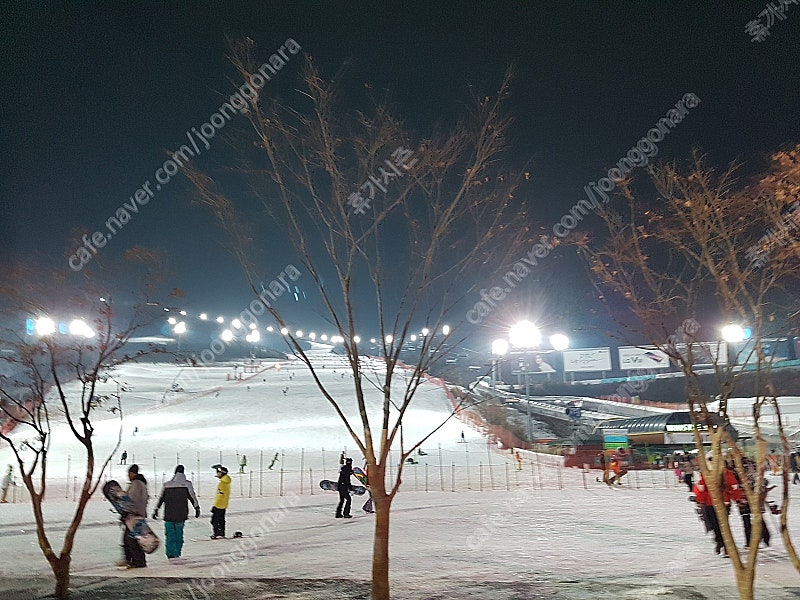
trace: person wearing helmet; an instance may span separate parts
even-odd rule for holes
[[[212,466],[216,471],[216,476],[219,480],[216,494],[212,509],[211,508],[212,516],[211,521],[213,532],[211,539],[225,538],[226,512],[230,497],[230,491],[231,479],[228,473],[228,469],[220,464]]]

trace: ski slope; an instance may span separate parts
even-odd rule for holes
[[[363,458],[346,428],[315,383],[309,370],[297,360],[281,361],[262,361],[255,372],[243,373],[243,362],[220,363],[211,367],[192,367],[159,363],[131,363],[118,368],[110,380],[98,388],[98,394],[112,394],[121,389],[123,418],[100,408],[93,416],[96,456],[106,456],[113,450],[122,429],[118,455],[125,449],[128,453],[128,465],[137,461],[148,479],[169,477],[178,461],[186,463],[187,472],[207,474],[211,465],[220,462],[235,472],[241,455],[247,455],[250,469],[266,470],[267,460],[279,452],[283,460],[278,467],[295,468],[314,469],[329,476],[336,472],[339,452],[346,451],[359,465]],[[423,381],[404,419],[403,438],[406,445],[419,440],[444,423],[424,444],[425,449],[461,454],[461,432],[469,443],[483,441],[480,435],[451,416],[451,406],[441,385]],[[355,400],[354,383],[342,357],[318,350],[311,352],[322,383],[340,405],[360,437],[364,435]],[[82,468],[83,448],[75,439],[61,416],[54,416],[47,473],[56,488],[61,487]],[[382,392],[375,384],[386,371],[382,363],[364,357],[364,388],[374,438],[380,439]],[[401,372],[393,389],[395,402],[400,403],[405,372]],[[0,448],[0,464],[16,464],[9,447]],[[20,441],[30,434],[30,429],[19,425],[11,436]],[[122,479],[124,471],[112,461],[110,476]],[[67,386],[69,396],[75,401],[80,387],[74,383]],[[400,451],[399,437],[392,451]],[[397,410],[392,408],[391,419],[396,420]],[[174,385],[184,391],[171,391]]]

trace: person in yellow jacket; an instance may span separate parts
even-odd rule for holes
[[[216,470],[216,477],[219,479],[216,496],[211,510],[212,514],[211,522],[213,530],[212,539],[225,538],[225,516],[230,497],[230,490],[231,480],[226,467],[218,464],[213,466]]]

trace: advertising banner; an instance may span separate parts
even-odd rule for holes
[[[567,350],[563,351],[564,369],[565,372],[590,372],[611,371],[611,355],[609,346],[604,348],[582,349]]]
[[[632,347],[619,347],[618,351],[620,370],[652,369],[665,369],[670,367],[669,357],[662,351],[655,348],[644,348]]]

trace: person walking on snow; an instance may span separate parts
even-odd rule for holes
[[[175,559],[180,557],[184,541],[184,525],[189,516],[188,504],[191,503],[195,510],[195,518],[199,518],[201,510],[192,483],[186,478],[183,465],[177,465],[172,479],[164,484],[152,517],[157,520],[160,507],[164,505],[164,516],[165,546],[166,555],[168,559]]]
[[[335,518],[352,518],[350,512],[352,499],[350,494],[351,478],[353,474],[352,467],[352,458],[346,458],[344,463],[340,469],[337,482],[338,486],[339,500],[336,510]]]
[[[368,499],[362,506],[362,510],[366,513],[370,514],[374,513],[374,504],[369,483],[369,469],[368,465],[365,460],[364,470],[365,478],[364,484],[367,490]]]
[[[7,498],[9,488],[14,484],[13,479],[13,465],[8,465],[7,471],[2,480],[2,483],[0,487],[2,490],[2,498],[0,499],[0,503],[8,503]]]
[[[246,455],[243,454],[240,460],[239,464],[240,468],[239,472],[240,474],[244,474],[245,467],[247,466],[247,459]]]
[[[211,510],[212,516],[211,521],[213,532],[211,539],[225,538],[225,524],[226,512],[230,497],[230,490],[231,480],[226,467],[218,464],[213,466],[216,470],[216,477],[219,479],[216,496]]]
[[[146,479],[140,474],[138,465],[134,464],[128,470],[129,483],[126,493],[130,501],[130,514],[143,518],[147,517],[148,492]],[[123,548],[125,556],[125,565],[129,568],[143,568],[147,566],[144,552],[131,532],[123,524]]]

